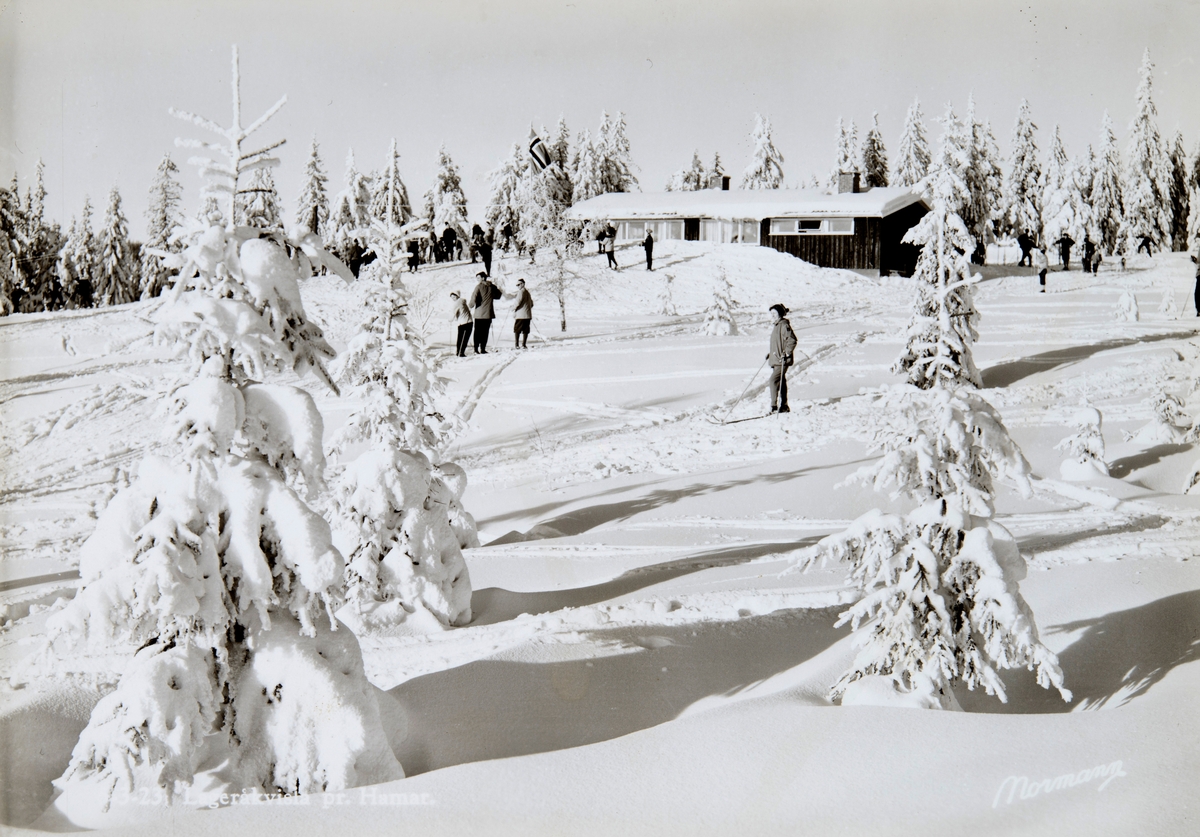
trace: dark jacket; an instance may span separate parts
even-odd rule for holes
[[[472,292],[470,299],[473,317],[477,320],[484,319],[495,319],[493,301],[501,297],[501,290],[489,280],[485,279],[479,282]]]
[[[769,362],[772,367],[781,366],[791,366],[793,358],[793,353],[798,343],[788,318],[784,317],[775,323],[770,336],[770,347]]]
[[[646,236],[643,242],[643,245],[647,253],[652,253],[654,245],[654,239],[651,233],[647,232]]]

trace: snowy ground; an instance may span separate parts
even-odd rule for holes
[[[450,407],[471,421],[452,453],[471,476],[465,504],[478,520],[483,547],[468,552],[476,618],[470,626],[440,634],[363,640],[368,673],[383,696],[392,744],[409,779],[290,805],[227,800],[219,810],[173,811],[170,834],[441,831],[571,833],[1178,834],[1195,831],[1194,790],[1200,767],[1197,652],[1200,647],[1200,498],[1179,493],[1200,451],[1144,433],[1157,392],[1189,395],[1199,353],[1187,256],[1171,253],[1091,275],[1052,272],[1044,295],[1024,268],[988,268],[978,296],[985,396],[999,411],[1036,471],[1033,499],[1002,488],[998,519],[1015,534],[1032,569],[1021,587],[1077,698],[1068,706],[1020,672],[1008,672],[1009,702],[961,692],[962,713],[829,705],[825,692],[851,659],[848,631],[832,627],[848,595],[837,567],[785,574],[801,551],[871,508],[895,504],[863,487],[835,487],[871,457],[865,442],[873,421],[863,389],[891,382],[912,295],[908,280],[817,269],[766,248],[663,242],[652,274],[639,264],[640,247],[617,252],[624,269],[608,272],[595,254],[579,262],[566,298],[567,332],[539,267],[504,259],[496,271],[507,290],[525,274],[537,301],[529,350],[512,350],[511,303],[503,303],[488,355],[453,358],[448,291],[471,289],[475,265],[438,266],[412,277],[414,319],[425,319],[449,380]],[[147,305],[0,319],[0,544],[0,603],[6,620],[0,635],[0,822],[9,827],[54,828],[42,814],[93,704],[121,667],[126,650],[60,665],[79,677],[38,679],[22,661],[38,644],[46,612],[75,591],[77,550],[106,502],[157,442],[156,397],[174,363],[152,344]],[[743,421],[765,413],[767,307],[785,302],[809,365],[792,375],[790,415]],[[1111,476],[1080,485],[1060,479],[1058,444],[1083,396],[1102,411]],[[359,319],[360,290],[322,277],[306,283],[306,306],[339,347]],[[706,337],[702,324],[719,269],[728,274],[738,306],[738,336]],[[133,805],[122,833],[164,833],[154,807]],[[308,381],[332,431],[348,406]],[[1135,294],[1141,321],[1117,322],[1118,297]],[[677,316],[661,314],[668,276]],[[1168,291],[1182,313],[1159,312]]]

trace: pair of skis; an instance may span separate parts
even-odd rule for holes
[[[729,417],[748,391],[758,375],[766,365],[767,360],[765,359],[749,380],[742,392],[734,402],[726,411],[721,420],[712,415],[706,416],[707,420],[712,423],[724,426],[761,419],[776,414],[776,410],[766,414],[741,418],[730,421]],[[804,354],[804,361],[791,367],[797,372],[802,371],[813,363],[813,358]]]

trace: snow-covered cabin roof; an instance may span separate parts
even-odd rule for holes
[[[772,217],[828,216],[885,217],[920,201],[922,196],[905,187],[876,187],[865,191],[831,194],[815,189],[665,191],[645,193],[607,193],[576,204],[567,211],[567,216],[576,220],[662,218],[759,219]]]

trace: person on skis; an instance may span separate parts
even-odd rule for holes
[[[786,316],[789,309],[782,304],[775,304],[770,307],[773,322],[767,359],[772,369],[770,380],[771,413],[785,413],[790,412],[787,402],[786,370],[792,365],[797,342],[794,332]]]

